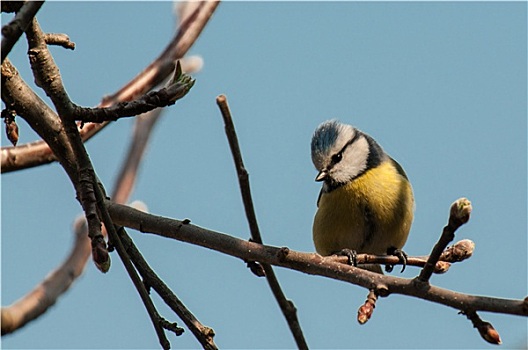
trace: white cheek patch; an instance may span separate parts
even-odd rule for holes
[[[333,144],[332,144],[322,152],[312,154],[312,160],[317,170],[321,171],[322,169],[326,169],[331,166],[332,160],[332,156],[340,152],[350,140],[354,138],[356,131],[351,125],[340,124],[337,126],[338,130],[338,134],[337,138]]]
[[[359,175],[366,170],[368,156],[369,154],[369,145],[366,139],[362,135],[354,142],[346,147],[343,153],[343,159],[337,164],[333,168],[330,173],[331,177],[338,183],[346,183]]]

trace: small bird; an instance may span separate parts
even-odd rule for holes
[[[324,181],[317,202],[318,207],[313,224],[313,238],[316,250],[321,255],[339,254],[348,256],[351,263],[355,264],[356,253],[363,253],[381,255],[397,255],[402,263],[404,271],[407,255],[401,250],[406,242],[413,219],[414,201],[412,189],[406,174],[401,166],[385,152],[373,138],[352,126],[332,119],[319,125],[313,135],[311,145],[311,155],[313,163],[318,172],[315,181]],[[371,271],[382,273],[381,267],[375,264],[359,266]],[[393,266],[387,266],[386,270],[391,271]]]

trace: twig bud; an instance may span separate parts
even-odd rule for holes
[[[478,314],[474,311],[461,311],[460,313],[465,315],[473,323],[473,327],[477,328],[481,337],[489,343],[498,345],[502,344],[502,342],[499,334],[494,328],[491,323],[482,320]]]
[[[111,263],[111,260],[107,249],[106,244],[102,236],[96,236],[92,241],[92,257],[94,262],[96,266],[101,272],[105,273],[109,271]]]
[[[491,324],[491,323],[483,321],[477,328],[482,338],[488,342],[492,344],[500,345],[502,342],[499,334],[494,328]]]
[[[468,239],[464,239],[445,249],[440,258],[440,260],[450,262],[459,262],[471,257],[473,252],[475,248],[475,243]]]
[[[437,274],[441,274],[446,273],[449,269],[451,265],[451,263],[450,262],[442,261],[438,261],[435,266],[435,268],[434,272]]]
[[[259,262],[251,261],[247,261],[247,266],[251,271],[252,273],[258,277],[265,277],[266,275],[265,271],[261,264],[257,263]]]
[[[376,306],[377,296],[374,290],[370,290],[366,300],[364,304],[358,309],[358,313],[357,320],[360,324],[365,324],[371,317],[373,313],[375,306]]]
[[[5,125],[6,135],[8,139],[12,144],[15,147],[19,139],[19,131],[18,126],[15,121],[16,111],[9,109],[4,109],[2,112],[2,118],[4,118]]]
[[[450,209],[450,219],[456,220],[459,226],[468,222],[472,209],[471,202],[466,198],[460,198],[453,203]]]

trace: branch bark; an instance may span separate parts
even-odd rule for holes
[[[1,62],[3,63],[5,59],[16,43],[22,34],[27,28],[36,14],[44,3],[43,1],[25,1],[21,7],[18,11],[14,19],[8,24],[2,27],[2,32],[3,38],[1,42]]]
[[[145,213],[129,207],[117,204],[107,200],[105,203],[111,216],[115,223],[137,230],[143,233],[148,233],[200,246],[242,259],[247,259],[282,267],[313,275],[317,275],[346,282],[370,289],[386,288],[387,292],[380,295],[400,294],[414,297],[444,305],[459,310],[472,310],[523,316],[528,316],[528,300],[505,299],[465,294],[430,285],[425,288],[417,288],[414,280],[379,274],[337,262],[331,257],[323,257],[317,254],[298,252],[284,248],[268,246],[236,238],[232,236],[199,227],[186,222]]]

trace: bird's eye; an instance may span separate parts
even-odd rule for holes
[[[340,162],[342,158],[342,153],[340,152],[338,153],[333,155],[332,158],[332,162],[335,164]]]

